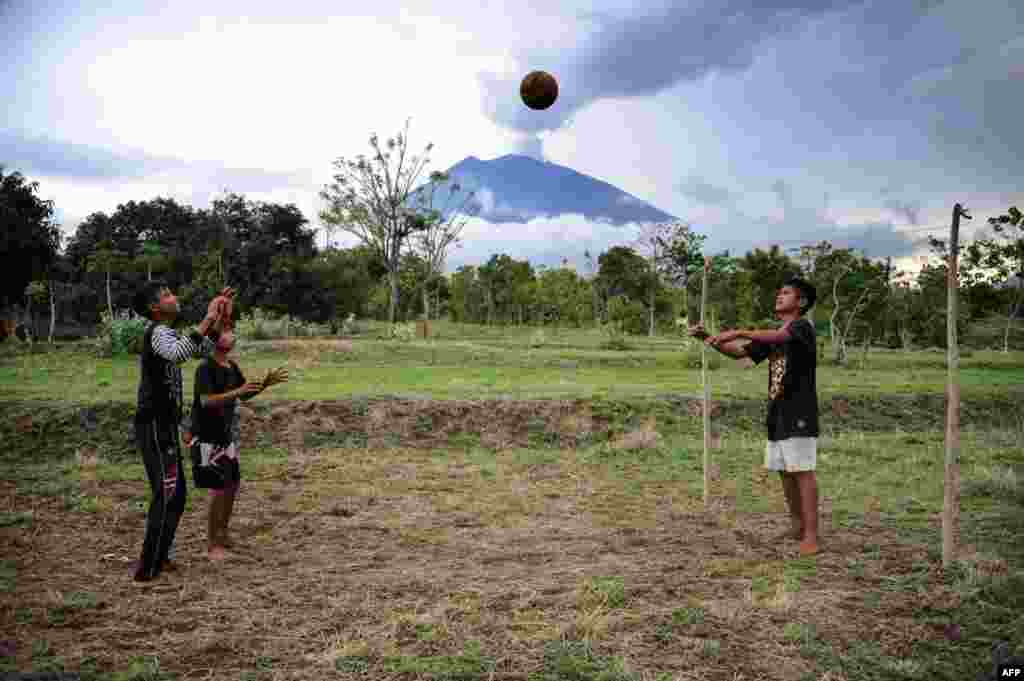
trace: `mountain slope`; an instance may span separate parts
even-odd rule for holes
[[[673,216],[607,183],[562,166],[519,155],[507,155],[488,161],[471,156],[449,167],[450,182],[458,182],[462,192],[476,191],[471,205],[478,210],[476,216],[490,223],[524,223],[536,218],[550,218],[570,214],[581,215],[590,220],[616,225],[674,220]],[[450,187],[442,185],[435,194],[434,207],[440,209],[449,199]],[[461,203],[459,192],[448,206],[453,207]]]

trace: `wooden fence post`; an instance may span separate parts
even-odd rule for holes
[[[972,219],[958,202],[953,210],[947,269],[947,395],[944,482],[944,498],[942,520],[942,563],[944,568],[948,568],[956,556],[956,543],[959,520],[960,482],[959,459],[960,432],[959,415],[960,401],[959,378],[959,356],[957,334],[958,306],[958,258],[959,224],[961,216]]]
[[[705,511],[709,509],[711,474],[710,449],[711,440],[710,419],[709,388],[707,378],[707,357],[706,353],[707,347],[706,343],[701,343],[701,355],[703,398],[702,418],[703,422],[703,498]],[[708,271],[710,266],[710,258],[705,257],[702,277],[700,314],[702,329],[706,321]]]

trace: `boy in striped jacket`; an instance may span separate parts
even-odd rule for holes
[[[135,434],[152,492],[141,556],[133,575],[134,582],[147,582],[158,576],[162,569],[174,570],[168,556],[185,505],[186,493],[179,429],[183,425],[182,375],[180,365],[192,357],[211,356],[215,345],[206,335],[228,307],[234,292],[227,287],[209,305],[206,318],[187,335],[181,336],[171,327],[179,311],[177,299],[165,282],[153,281],[145,284],[137,291],[133,303],[134,312],[150,320],[146,326],[140,358],[140,374],[135,421]]]

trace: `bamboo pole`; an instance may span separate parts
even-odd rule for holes
[[[707,347],[706,343],[701,343],[701,356],[703,399],[702,419],[703,423],[703,493],[704,509],[708,510],[710,502],[710,493],[711,473],[710,450],[711,434],[710,425],[709,390],[707,378]],[[705,256],[702,277],[700,316],[702,328],[706,321],[707,295],[707,282],[711,259]]]
[[[960,426],[959,422],[960,394],[958,377],[959,357],[957,335],[958,303],[958,249],[960,216],[972,219],[958,202],[953,208],[947,271],[947,395],[944,482],[944,498],[942,520],[942,564],[946,569],[956,557],[956,540],[959,518],[960,479],[959,470]]]

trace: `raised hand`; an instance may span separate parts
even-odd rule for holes
[[[287,382],[288,378],[288,374],[287,369],[281,367],[268,372],[262,383],[264,387],[269,387],[276,384]]]
[[[264,385],[259,382],[250,382],[245,383],[238,391],[241,396],[249,396],[254,395],[260,392],[264,389]]]
[[[236,292],[230,287],[225,287],[220,293],[211,300],[208,306],[207,318],[211,320],[215,320],[222,317],[226,305],[229,313],[232,299]]]

